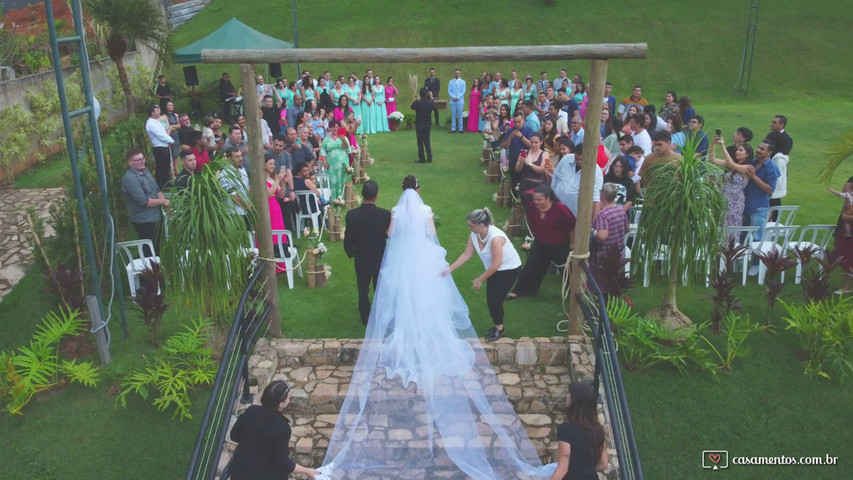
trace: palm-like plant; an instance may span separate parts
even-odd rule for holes
[[[818,179],[823,182],[829,183],[834,173],[845,160],[853,158],[853,126],[843,126],[839,132],[837,139],[828,146],[826,150],[826,154],[827,162],[818,175]]]
[[[126,0],[84,0],[86,11],[93,18],[94,22],[106,27],[109,32],[106,42],[107,53],[115,63],[126,99],[128,112],[132,117],[135,113],[135,102],[123,61],[125,55],[133,44],[142,44],[152,48],[159,56],[164,53],[167,39],[170,33],[169,25],[158,4],[151,0],[132,1]]]
[[[644,179],[650,185],[644,191],[643,213],[635,243],[638,247],[638,263],[642,268],[653,263],[655,258],[663,258],[663,268],[667,273],[665,294],[659,307],[649,312],[648,316],[659,319],[672,328],[677,328],[691,324],[690,319],[678,310],[676,299],[677,284],[680,278],[704,277],[707,273],[707,262],[717,259],[725,210],[725,202],[721,190],[721,179],[718,168],[695,156],[700,135],[692,135],[682,149],[683,158],[682,162],[664,163],[651,166]],[[651,274],[653,268],[645,268]]]
[[[173,197],[168,212],[168,237],[164,242],[161,255],[167,286],[177,297],[179,305],[187,305],[220,318],[225,315],[232,303],[239,298],[246,281],[249,251],[247,228],[243,218],[234,212],[232,200],[220,183],[221,178],[230,185],[241,186],[237,171],[218,157],[205,167],[200,175],[193,177],[187,188]],[[241,191],[240,195],[247,199],[247,192]]]

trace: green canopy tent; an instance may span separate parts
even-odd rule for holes
[[[185,47],[173,51],[173,62],[178,63],[202,63],[201,55],[202,49],[219,49],[223,48],[234,49],[282,49],[295,48],[292,43],[277,39],[257,31],[232,17],[221,27],[209,35]]]

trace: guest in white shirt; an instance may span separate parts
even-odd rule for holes
[[[161,191],[173,176],[172,167],[172,158],[169,146],[175,141],[167,132],[163,124],[160,120],[161,113],[159,105],[153,104],[148,108],[149,116],[146,121],[145,128],[152,146],[155,163],[155,174],[157,183]]]

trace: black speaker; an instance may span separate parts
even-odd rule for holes
[[[189,66],[183,68],[183,72],[185,80],[185,86],[198,86],[199,84],[198,76],[197,71],[195,66]]]
[[[271,83],[277,79],[282,77],[282,71],[280,63],[269,63],[269,74],[271,78]]]

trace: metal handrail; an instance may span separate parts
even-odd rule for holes
[[[251,403],[251,396],[249,392],[248,361],[249,353],[257,333],[271,311],[271,306],[267,303],[260,314],[253,310],[247,311],[247,307],[255,306],[253,298],[251,304],[246,303],[256,287],[264,267],[259,265],[252,275],[241,297],[223,352],[208,404],[199,431],[185,480],[211,480],[215,477],[226,435],[229,417],[234,408],[242,381],[241,403]]]
[[[594,338],[593,345],[596,359],[593,386],[598,392],[599,382],[603,380],[606,404],[610,419],[619,465],[619,477],[623,479],[643,480],[643,475],[629,410],[617,357],[616,349],[603,295],[590,271],[586,261],[580,263],[595,294],[598,311],[598,315],[595,315],[585,299],[579,295],[575,299],[580,305]]]

